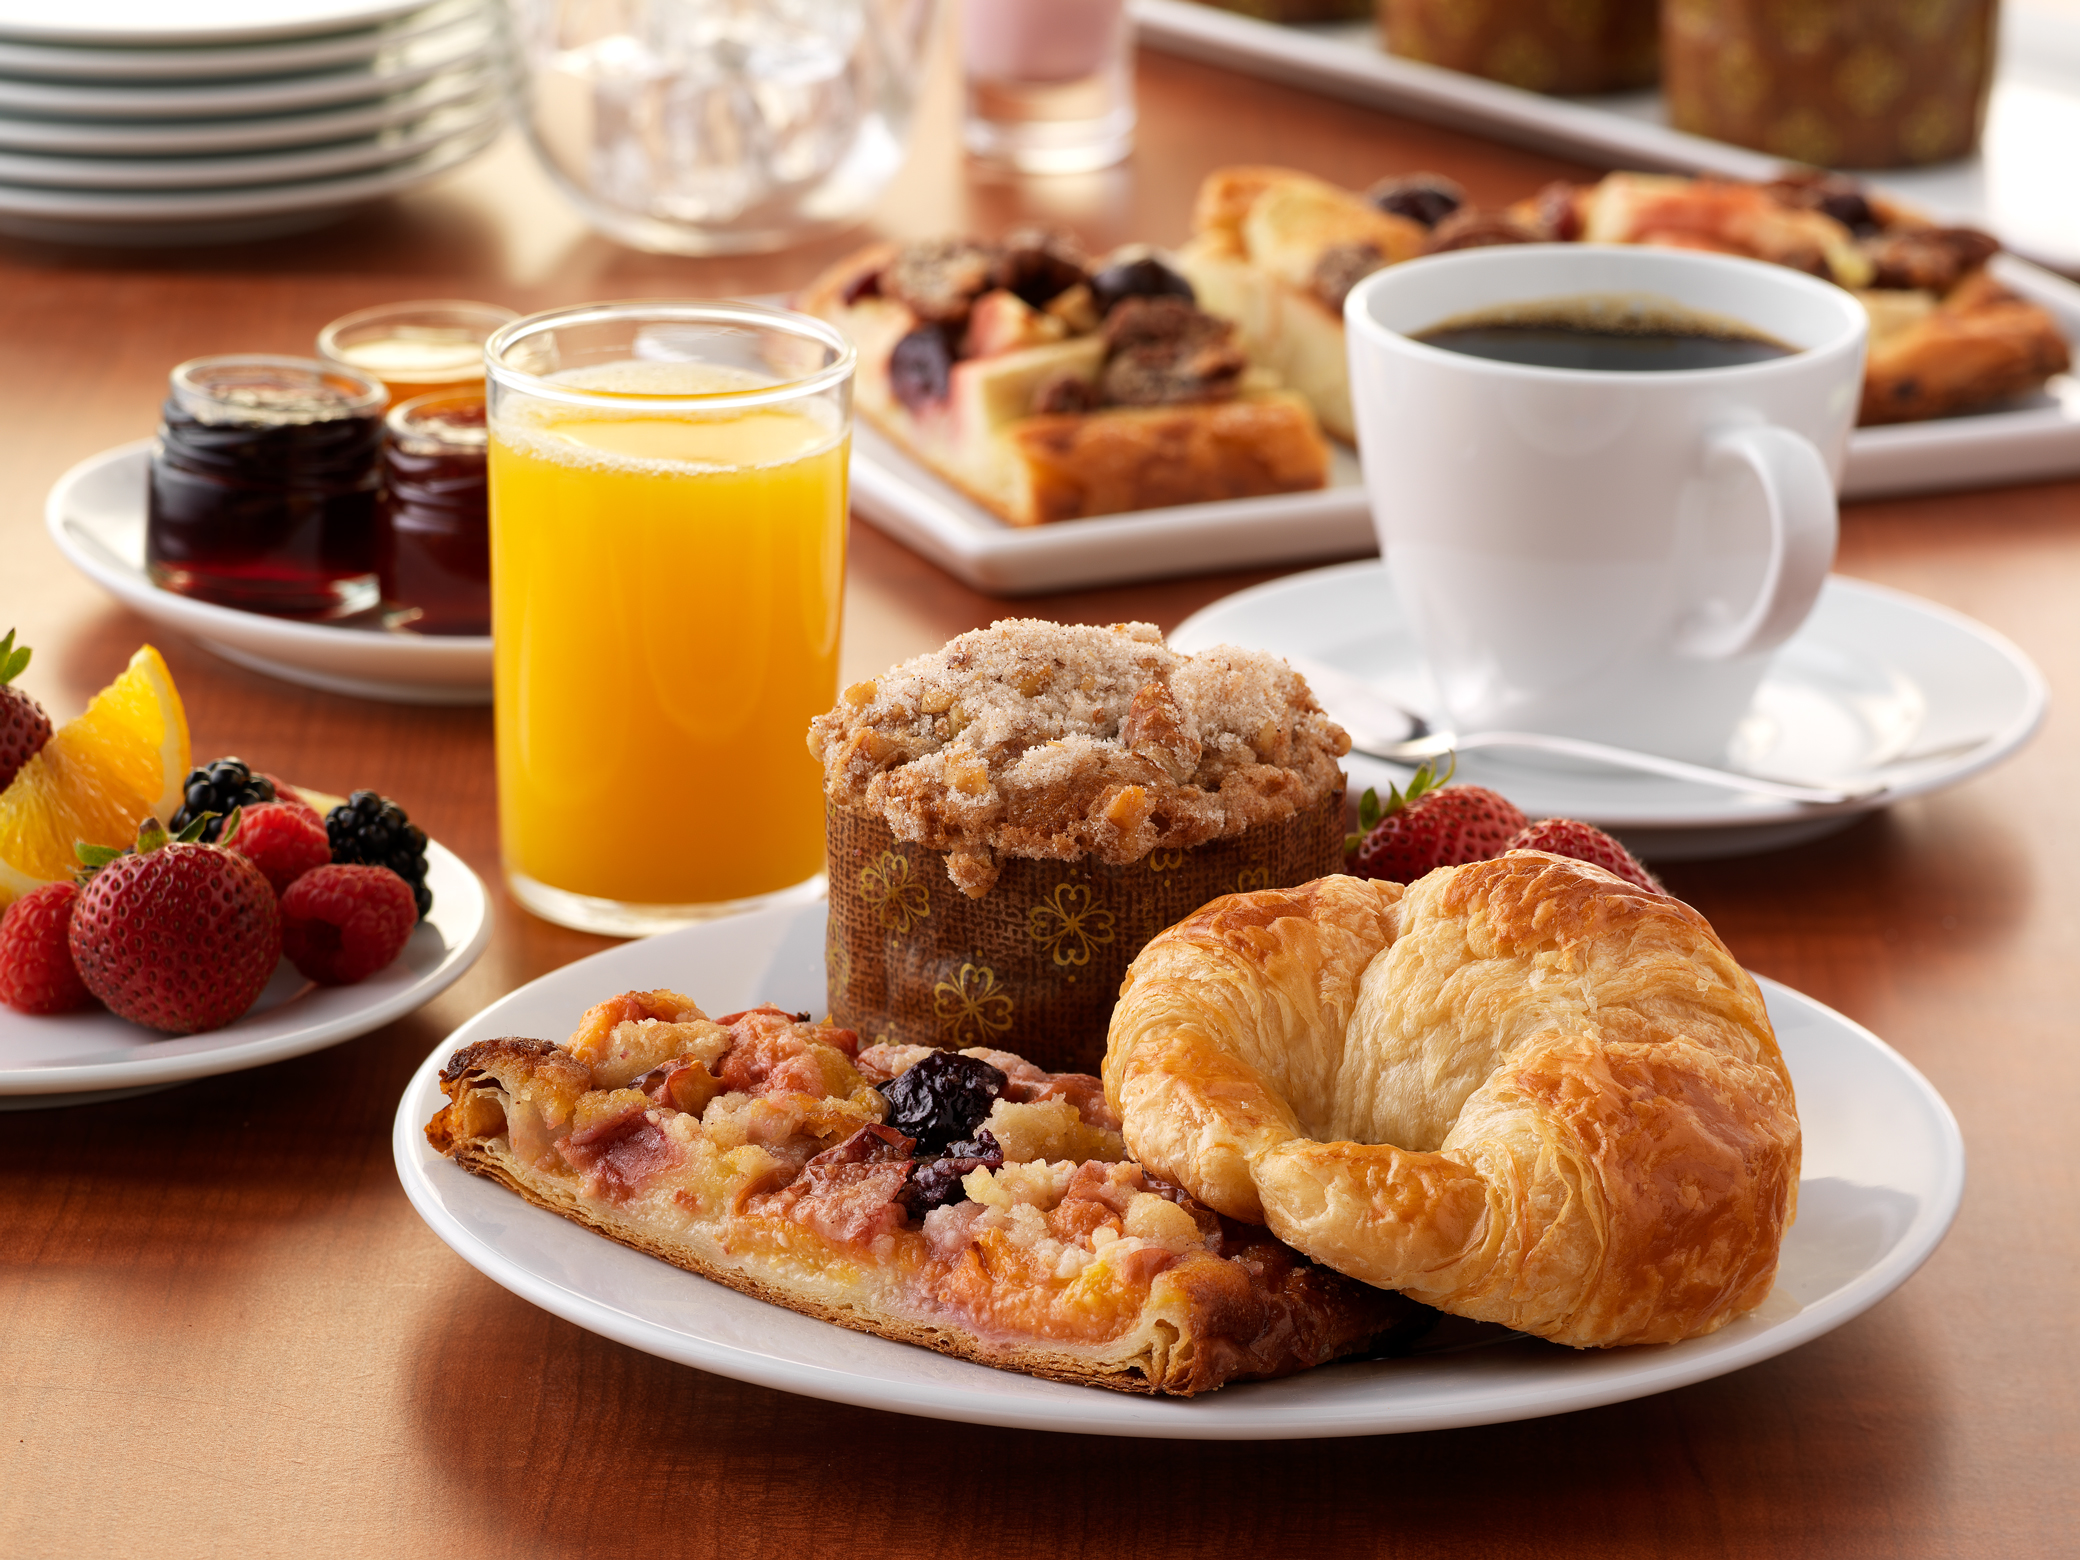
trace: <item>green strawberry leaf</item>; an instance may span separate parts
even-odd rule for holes
[[[15,647],[15,631],[11,628],[4,637],[0,637],[0,687],[9,684],[30,664],[32,652],[29,646]]]
[[[191,844],[199,841],[209,822],[220,815],[212,811],[205,811],[196,816],[174,838],[174,843]],[[220,835],[220,842],[228,843],[230,836],[236,829],[242,817],[242,808],[234,808]]]
[[[75,854],[89,874],[113,861],[131,853],[129,849],[96,845],[83,841],[75,841]]]

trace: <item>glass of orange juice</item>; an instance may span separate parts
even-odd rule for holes
[[[591,305],[537,314],[502,328],[486,346],[496,743],[502,851],[513,896],[545,919],[612,935],[638,935],[823,891],[822,773],[805,746],[807,723],[836,699],[842,607],[853,348],[833,328],[809,317],[747,303],[641,302]]]

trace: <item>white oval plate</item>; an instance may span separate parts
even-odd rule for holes
[[[84,122],[0,116],[0,148],[62,155],[180,157],[293,148],[305,149],[380,132],[421,118],[432,112],[503,91],[503,77],[489,67],[449,73],[376,102],[314,112],[246,118],[127,122],[119,121]]]
[[[0,77],[0,112],[85,120],[219,118],[292,111],[375,99],[476,61],[498,48],[498,32],[490,17],[468,14],[431,32],[398,41],[356,63],[323,71],[220,82],[83,82]]]
[[[1791,1350],[1853,1318],[1899,1287],[1934,1250],[1955,1217],[1964,1182],[1964,1146],[1949,1108],[1912,1066],[1864,1028],[1779,984],[1761,982],[1797,1089],[1805,1142],[1798,1220],[1785,1241],[1776,1289],[1758,1310],[1708,1337],[1670,1346],[1579,1352],[1525,1339],[1454,1353],[1328,1366],[1279,1381],[1235,1385],[1193,1400],[1148,1399],[1002,1372],[813,1320],[711,1283],[601,1238],[459,1168],[429,1148],[422,1127],[444,1103],[437,1077],[455,1047],[502,1034],[565,1038],[588,1006],[621,990],[672,986],[717,1012],[765,1001],[822,1012],[824,905],[746,914],[611,949],[544,976],[485,1009],[434,1050],[403,1095],[392,1135],[396,1165],[408,1197],[439,1238],[498,1284],[574,1324],[662,1358],[767,1387],[848,1404],[966,1422],[1081,1433],[1192,1439],[1277,1439],[1416,1431],[1532,1418],[1627,1400],[1712,1378]]]
[[[1733,748],[1741,766],[1766,777],[1819,781],[1883,773],[1893,787],[1877,798],[1836,807],[1813,807],[1645,775],[1541,768],[1532,758],[1485,750],[1463,755],[1456,776],[1499,790],[1532,817],[1571,816],[1610,829],[1650,859],[1672,860],[1774,849],[1825,835],[1880,806],[1954,785],[2007,758],[2033,736],[2044,716],[2048,694],[2042,674],[2016,646],[1986,626],[1932,602],[1882,587],[1831,575],[1810,618],[1776,656]],[[1226,642],[1276,654],[1300,653],[1362,678],[1405,707],[1435,719],[1435,693],[1383,562],[1371,560],[1296,574],[1224,597],[1196,613],[1169,636],[1173,647],[1191,653]],[[1346,762],[1354,788],[1404,782],[1410,771],[1353,754]]]
[[[59,5],[50,0],[0,0],[0,37],[26,41],[124,47],[227,45],[277,38],[338,32],[374,26],[425,7],[427,0],[180,0],[92,0],[92,4]]]
[[[487,704],[491,698],[491,640],[489,636],[421,636],[276,618],[177,595],[155,586],[144,571],[145,490],[151,440],[144,439],[103,452],[75,466],[56,483],[46,502],[46,526],[60,550],[76,568],[142,615],[186,634],[235,664],[306,686],[368,698],[420,704]]]
[[[67,191],[222,190],[311,180],[390,167],[496,125],[503,111],[502,94],[495,89],[376,134],[326,145],[228,155],[167,157],[83,157],[0,150],[0,181]]]
[[[429,843],[427,881],[434,903],[396,962],[355,986],[316,987],[284,960],[252,1009],[226,1028],[191,1036],[167,1037],[116,1018],[102,1009],[48,1017],[25,1015],[0,1006],[0,1110],[66,1105],[212,1076],[299,1056],[371,1031],[422,1006],[463,976],[487,946],[492,924],[486,887],[462,861],[437,843]]]
[[[120,48],[18,42],[0,38],[0,74],[41,79],[97,81],[168,81],[186,79],[225,80],[287,74],[370,60],[385,49],[479,11],[481,0],[444,0],[384,25],[322,36],[231,46]]]

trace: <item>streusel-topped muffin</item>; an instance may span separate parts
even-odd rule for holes
[[[966,894],[987,893],[1005,856],[1130,863],[1158,849],[1189,848],[1312,809],[1343,784],[1337,760],[1350,750],[1348,736],[1325,715],[1300,676],[1271,655],[1221,646],[1195,658],[1169,650],[1154,625],[1134,623],[1098,628],[1014,618],[958,637],[944,648],[845,690],[840,705],[811,724],[810,747],[825,765],[827,798],[836,806],[878,814],[898,838],[947,852],[947,870]]]
[[[1340,867],[1345,733],[1326,717],[1302,678],[1275,657],[1225,646],[1192,657],[1169,650],[1153,625],[1079,626],[1017,618],[998,622],[850,688],[810,729],[809,745],[825,766],[831,894],[830,992],[835,1020],[876,1039],[948,1046],[1020,1045],[1049,1065],[1094,1064],[1121,973],[1147,938],[1220,894],[1304,882]]]

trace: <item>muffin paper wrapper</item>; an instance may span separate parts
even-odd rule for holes
[[[970,899],[947,877],[945,852],[898,840],[880,818],[826,805],[830,909],[826,959],[832,1021],[859,1032],[863,1043],[911,1043],[950,1049],[986,1047],[1015,1051],[1049,1071],[1098,1071],[1110,1017],[1127,966],[1153,936],[1221,895],[1303,883],[1342,870],[1344,823],[1341,789],[1290,819],[1187,849],[1158,850],[1131,864],[1004,857],[997,882],[983,897]]]

